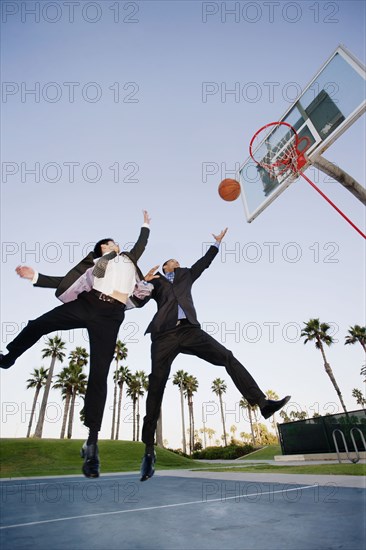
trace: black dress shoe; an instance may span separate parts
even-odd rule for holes
[[[270,418],[273,414],[279,410],[286,404],[290,401],[291,397],[292,396],[287,396],[281,400],[271,400],[267,399],[262,407],[260,408],[262,416],[266,419]]]
[[[5,355],[2,353],[0,353],[0,367],[4,369],[7,369],[14,365],[15,361],[16,360],[12,359],[9,353]]]
[[[155,470],[154,466],[156,461],[156,453],[154,452],[150,454],[145,454],[143,458],[140,471],[141,475],[140,481],[144,481],[150,478],[154,475]]]
[[[82,471],[85,476],[89,478],[95,478],[99,477],[100,471],[100,464],[98,450],[98,445],[96,444],[87,445],[85,442],[80,453],[82,458],[84,458],[84,462],[82,467]]]

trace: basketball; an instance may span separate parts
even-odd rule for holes
[[[241,190],[239,182],[233,179],[226,179],[222,180],[218,188],[218,192],[221,198],[226,201],[234,201],[239,197]]]

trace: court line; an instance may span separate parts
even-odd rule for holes
[[[236,496],[222,498],[194,501],[156,506],[146,507],[126,510],[122,510],[75,516],[71,516],[62,518],[58,518],[33,522],[15,524],[11,525],[1,526],[0,530],[2,530],[23,527],[27,527],[44,524],[81,519],[91,518],[121,514],[148,511],[192,505],[199,504],[205,504],[215,502],[221,502],[234,499],[243,498],[248,498],[252,496],[257,497],[259,493],[254,493],[247,495],[234,495]],[[312,485],[293,487],[295,488],[285,489],[286,493],[289,492],[317,487],[317,483]],[[261,496],[283,493],[284,489],[274,491],[269,491],[261,494]]]

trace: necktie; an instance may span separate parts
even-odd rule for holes
[[[98,278],[102,278],[104,277],[108,262],[117,256],[117,252],[113,251],[109,253],[104,255],[100,258],[98,260],[93,270],[93,275]]]

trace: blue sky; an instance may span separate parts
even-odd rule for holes
[[[247,158],[250,139],[258,127],[281,116],[289,108],[294,88],[303,88],[340,42],[364,62],[365,40],[364,2],[112,2],[106,1],[76,5],[72,23],[68,6],[39,2],[39,23],[28,11],[37,7],[35,2],[3,2],[2,65],[1,300],[2,350],[27,321],[58,305],[52,290],[36,289],[16,276],[14,268],[23,262],[47,274],[64,275],[100,237],[113,236],[123,247],[136,240],[145,207],[152,216],[150,243],[140,263],[143,271],[171,256],[188,266],[202,255],[212,234],[229,227],[220,255],[193,288],[200,323],[240,359],[264,389],[292,395],[293,407],[322,413],[339,411],[338,399],[324,370],[319,352],[298,339],[303,322],[315,317],[330,323],[337,342],[326,352],[349,410],[359,408],[351,394],[353,387],[361,388],[362,347],[343,345],[349,325],[365,323],[364,308],[365,252],[363,239],[302,179],[296,182],[253,222],[247,225],[241,200],[226,204],[216,193],[219,182]],[[1,373],[2,436],[24,437],[33,394],[24,385],[34,367],[47,366],[39,354],[45,342],[39,341],[11,370]],[[234,412],[240,397],[225,370],[182,355],[173,364],[172,373],[183,368],[198,378],[200,387],[195,397],[196,425],[201,426],[201,404],[216,399],[210,391],[211,381],[220,376],[227,382],[226,409]],[[343,168],[365,185],[365,120],[363,116],[323,155]],[[131,370],[150,370],[150,338],[143,333],[156,308],[151,302],[143,310],[129,312],[119,334],[130,350],[127,364]],[[307,174],[361,229],[365,222],[363,205],[341,186],[310,167]],[[163,405],[164,437],[173,448],[181,445],[177,390],[169,380]],[[50,399],[55,404],[43,433],[48,437],[59,436],[61,403],[57,391],[52,391]],[[64,334],[68,351],[87,342],[82,332]],[[250,430],[247,421],[227,412],[227,426],[237,423],[238,432]],[[101,437],[109,437],[112,395],[110,391]],[[221,434],[219,413],[207,417],[206,424]],[[132,425],[125,418],[121,437],[132,437]],[[206,97],[203,92],[208,81],[220,92]],[[86,430],[77,421],[73,436],[83,438]],[[239,101],[229,92],[238,81],[241,93]],[[273,97],[269,94],[269,83],[275,84]],[[227,13],[238,5],[236,15]],[[249,95],[256,89],[259,97]]]

